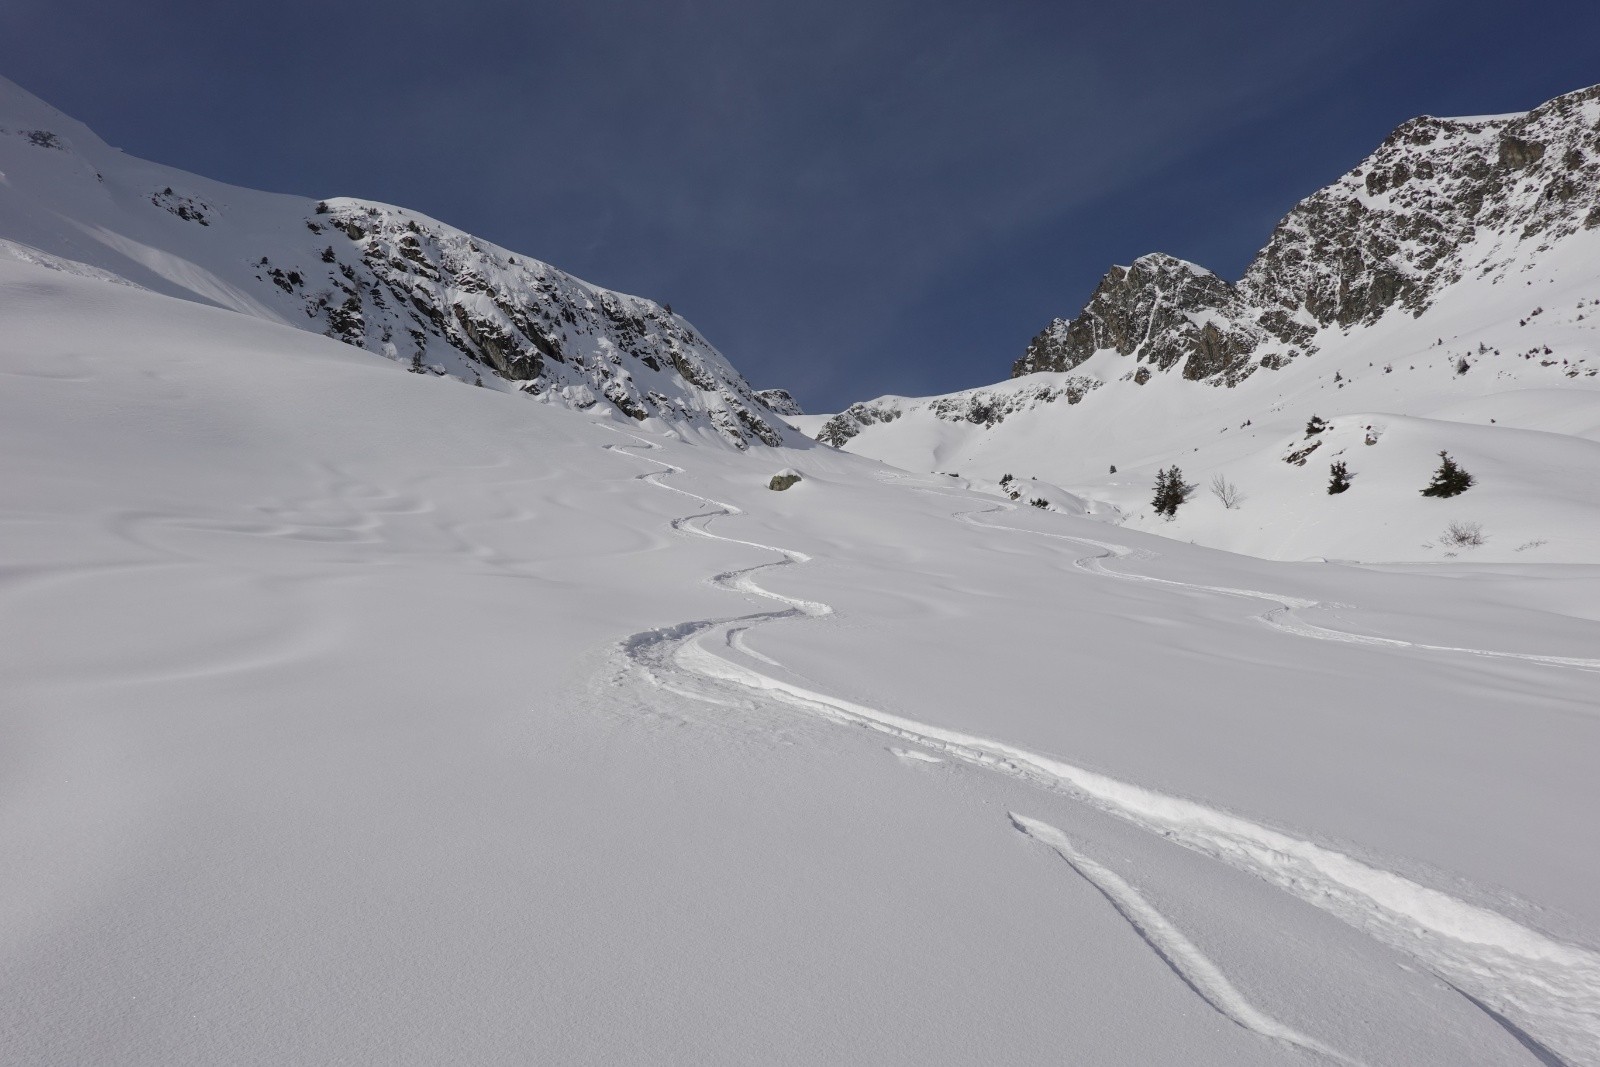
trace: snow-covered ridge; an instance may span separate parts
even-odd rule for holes
[[[1475,120],[1420,118],[1404,124],[1358,167],[1301,203],[1282,221],[1245,277],[1235,284],[1171,256],[1153,253],[1108,273],[1079,316],[1056,319],[1033,341],[1007,381],[938,398],[883,397],[797,423],[829,444],[917,471],[958,472],[998,490],[1004,473],[1041,480],[1088,501],[1095,512],[1186,540],[1272,558],[1600,560],[1600,497],[1590,476],[1600,424],[1600,91],[1599,87],[1561,97],[1523,116]],[[1450,502],[1419,497],[1445,450],[1479,477],[1472,491]],[[1156,473],[1174,466],[1197,490],[1171,521],[1152,509]],[[1487,541],[1463,548],[1442,539],[1453,522],[1482,524]],[[1312,455],[1303,429],[1314,416],[1333,426]],[[1355,476],[1349,492],[1327,492],[1335,462]],[[1207,491],[1217,477],[1242,495],[1231,506]],[[1067,381],[1085,382],[1066,404],[1044,402]]]
[[[30,250],[29,255],[73,263],[147,288],[311,330],[399,362],[412,369],[584,409],[602,403],[635,420],[653,419],[706,432],[742,448],[752,443],[781,444],[788,432],[735,369],[689,322],[656,302],[607,290],[413,211],[356,199],[313,200],[238,188],[125,156],[80,124],[0,78],[0,236]]]
[[[1202,268],[1159,254],[1142,257],[1129,267],[1113,267],[1075,319],[1055,319],[1034,340],[1012,369],[1013,376],[1071,369],[1097,352],[1110,350],[1146,365],[1143,375],[1180,368],[1184,377],[1230,387],[1260,369],[1276,370],[1322,346],[1327,332],[1372,324],[1394,310],[1421,316],[1444,289],[1468,277],[1497,280],[1512,278],[1562,240],[1600,225],[1600,86],[1563,95],[1521,116],[1460,120],[1420,117],[1404,123],[1352,171],[1299,204],[1282,220],[1237,285],[1230,285]]]

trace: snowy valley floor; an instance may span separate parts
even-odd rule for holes
[[[1600,1064],[1600,776],[1600,567],[1579,565],[1371,566],[1265,563],[1064,515],[1010,509],[948,477],[910,475],[826,449],[745,455],[430,377],[286,328],[20,263],[0,265],[0,650],[6,678],[0,724],[0,1060],[26,1064],[631,1062]],[[806,479],[783,494],[764,487],[786,465]]]

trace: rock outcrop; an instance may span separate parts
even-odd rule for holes
[[[800,405],[786,389],[770,389],[758,390],[754,395],[757,400],[770,411],[781,416],[797,416],[805,414]]]
[[[1238,283],[1230,284],[1201,268],[1158,253],[1110,270],[1076,318],[1052,320],[1011,368],[1013,377],[1044,371],[1070,371],[1101,351],[1133,358],[1136,382],[1178,368],[1185,378],[1231,387],[1260,368],[1275,369],[1316,350],[1319,332],[1369,324],[1394,311],[1422,316],[1441,290],[1470,274],[1494,278],[1582,228],[1600,227],[1600,85],[1556,98],[1527,114],[1467,119],[1417,118],[1404,123],[1350,173],[1302,201],[1281,221]]]
[[[111,148],[86,127],[0,78],[0,238],[38,253],[76,261],[170,296],[193,300],[312,331],[392,359],[410,369],[579,408],[610,407],[628,418],[702,427],[741,449],[755,443],[778,445],[793,433],[688,321],[653,301],[606,290],[413,211],[352,199],[311,200],[230,186],[125,155]]]
[[[1057,318],[1036,337],[1013,369],[1013,377],[1040,371],[1069,372],[1100,351],[1110,350],[1163,371],[1181,365],[1184,376],[1192,379],[1243,378],[1251,355],[1269,335],[1254,322],[1243,297],[1236,289],[1206,269],[1158,252],[1141,257],[1128,267],[1113,267],[1100,283],[1083,311],[1071,322]]]
[[[1097,379],[1079,374],[1046,381],[1001,385],[928,398],[885,397],[853,405],[828,420],[817,433],[817,440],[839,449],[868,426],[895,421],[910,412],[925,411],[941,421],[993,428],[1012,414],[1061,401],[1068,405],[1077,404],[1091,391],[1103,384]]]
[[[735,444],[783,442],[767,407],[734,369],[687,321],[651,301],[592,286],[546,264],[499,249],[458,230],[399,209],[351,200],[322,201],[305,224],[311,233],[328,242],[317,257],[321,270],[300,267],[288,277],[322,275],[292,287],[303,295],[306,316],[324,321],[329,337],[426,366],[446,350],[532,395],[552,395],[581,408],[605,402],[633,419],[704,420]]]

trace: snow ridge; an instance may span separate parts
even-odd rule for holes
[[[412,210],[349,198],[309,199],[235,187],[121,154],[84,127],[0,77],[0,238],[13,243],[6,254],[211,305],[318,333],[397,362],[415,372],[530,396],[571,409],[608,408],[634,420],[655,419],[739,448],[799,441],[720,352],[668,305],[602,288]]]

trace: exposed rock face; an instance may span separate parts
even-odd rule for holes
[[[1231,286],[1206,269],[1158,252],[1141,257],[1128,267],[1113,267],[1098,286],[1084,310],[1071,323],[1057,318],[1033,340],[1023,358],[1013,366],[1013,377],[1038,371],[1070,371],[1101,350],[1110,350],[1165,371],[1182,363],[1184,376],[1195,380],[1219,376],[1241,378],[1246,374],[1250,355],[1266,337],[1266,332],[1252,321],[1242,296]]]
[[[1600,226],[1600,85],[1557,98],[1524,115],[1477,119],[1418,118],[1404,123],[1353,171],[1299,203],[1280,223],[1238,284],[1232,286],[1208,272],[1165,255],[1150,255],[1108,272],[1078,317],[1051,321],[1013,366],[1013,377],[1040,371],[1066,371],[1107,350],[1139,362],[1138,377],[1181,366],[1183,377],[1231,387],[1259,368],[1276,369],[1315,349],[1319,330],[1368,324],[1395,310],[1422,315],[1440,290],[1470,273],[1492,277],[1583,227]]]
[[[534,395],[552,394],[581,408],[605,401],[636,420],[656,416],[671,421],[706,421],[733,443],[781,444],[781,434],[768,420],[769,410],[720,354],[685,321],[654,302],[591,286],[546,264],[506,252],[445,225],[393,208],[348,199],[322,202],[305,225],[325,243],[316,273],[302,266],[287,273],[263,261],[260,269],[280,288],[303,295],[306,315],[325,321],[327,335],[356,346],[430,366],[443,353],[461,356]]]
[[[829,419],[818,432],[816,439],[820,442],[840,449],[867,426],[895,420],[902,416],[904,410],[900,405],[902,399],[885,397],[873,401],[855,404]]]
[[[600,288],[420,214],[393,206],[348,199],[317,201],[230,186],[127,156],[109,147],[90,130],[0,77],[0,237],[42,253],[76,260],[159,292],[328,335],[419,371],[578,408],[609,407],[633,419],[655,418],[712,432],[741,448],[757,442],[779,445],[792,431],[756,398],[748,383],[687,321],[654,302]]]
[[[781,416],[798,416],[804,414],[799,404],[787,390],[781,389],[766,389],[757,391],[754,395],[756,399],[769,410]]]

